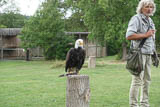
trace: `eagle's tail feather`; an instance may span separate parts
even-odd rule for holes
[[[59,77],[63,77],[71,75],[77,75],[77,73],[75,72],[73,73],[71,73],[59,75]]]
[[[63,75],[59,75],[59,77],[63,77],[67,75],[65,74],[61,74]]]

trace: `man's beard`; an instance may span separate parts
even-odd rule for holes
[[[153,13],[147,13],[146,16],[153,16]]]

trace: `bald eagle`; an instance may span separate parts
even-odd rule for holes
[[[58,77],[61,77],[70,75],[74,75],[78,74],[83,65],[85,60],[86,52],[84,48],[83,47],[83,40],[81,39],[77,39],[79,40],[76,40],[75,44],[75,48],[72,48],[67,52],[66,59],[65,72],[68,72],[65,74],[63,74]]]

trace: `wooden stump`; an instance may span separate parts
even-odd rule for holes
[[[71,75],[67,77],[67,81],[66,96],[66,107],[89,107],[90,95],[89,79],[89,77],[85,75]]]
[[[89,68],[95,68],[96,66],[96,57],[94,56],[89,56],[88,67]]]

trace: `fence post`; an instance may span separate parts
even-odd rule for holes
[[[88,64],[88,68],[95,68],[96,66],[96,56],[89,56]]]
[[[66,107],[89,107],[90,95],[89,79],[89,77],[85,75],[69,75],[71,76],[67,76],[67,80],[66,95]]]

